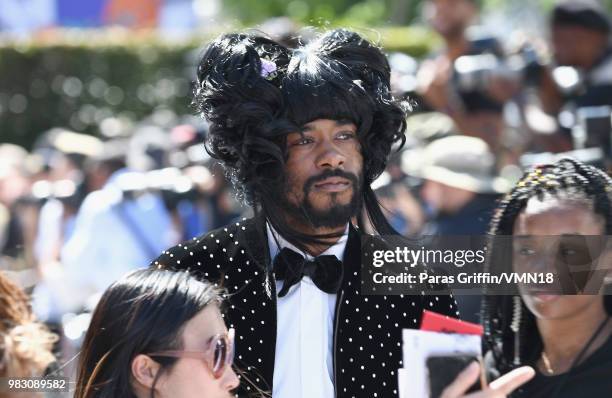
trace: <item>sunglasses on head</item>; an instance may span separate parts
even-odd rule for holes
[[[234,338],[235,332],[233,328],[230,328],[227,333],[214,335],[211,339],[210,343],[205,351],[175,351],[171,350],[155,352],[147,354],[149,356],[180,358],[186,358],[199,359],[204,361],[212,372],[214,377],[218,379],[224,374],[226,367],[232,365],[234,356]]]

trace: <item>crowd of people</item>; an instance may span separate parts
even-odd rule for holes
[[[0,144],[0,378],[68,374],[76,398],[162,396],[389,397],[398,395],[397,369],[402,366],[401,329],[418,327],[424,309],[484,325],[483,349],[488,383],[481,392],[466,393],[481,373],[476,365],[468,368],[442,393],[444,398],[605,396],[612,392],[612,329],[610,301],[604,287],[597,295],[544,294],[519,288],[520,296],[456,296],[362,295],[359,290],[362,239],[366,236],[485,235],[504,236],[612,235],[612,51],[610,18],[596,0],[559,1],[548,18],[551,39],[548,52],[538,43],[525,41],[511,51],[476,25],[480,8],[475,0],[427,0],[424,10],[430,25],[443,39],[444,48],[408,69],[405,56],[385,55],[378,47],[351,30],[337,29],[303,40],[282,41],[256,33],[225,34],[208,44],[198,65],[193,103],[205,120],[186,118],[162,125],[146,120],[124,136],[98,138],[58,128],[43,133],[29,152],[13,144]],[[550,257],[542,245],[510,255],[492,250],[484,271],[509,272]],[[612,264],[609,245],[598,262]]]

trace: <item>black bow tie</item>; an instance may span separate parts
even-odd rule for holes
[[[343,268],[342,263],[335,255],[325,255],[316,257],[312,260],[307,260],[300,254],[288,248],[283,248],[274,259],[273,264],[273,269],[276,279],[284,281],[282,289],[278,292],[278,297],[282,297],[286,295],[291,286],[298,283],[304,276],[309,276],[317,287],[322,291],[328,293],[336,293],[340,288],[343,277]]]

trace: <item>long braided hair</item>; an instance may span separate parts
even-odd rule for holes
[[[584,205],[605,220],[604,235],[612,235],[612,179],[603,171],[570,158],[565,158],[553,164],[540,165],[526,173],[513,189],[503,198],[496,211],[492,220],[489,234],[493,236],[512,235],[515,222],[521,212],[526,206],[529,199],[536,197],[542,200],[548,197],[552,197],[573,203]],[[504,373],[518,366],[535,362],[542,352],[542,341],[536,325],[534,315],[530,313],[520,297],[495,295],[486,295],[483,299],[482,316],[485,333],[485,348],[492,353],[496,368],[500,373]],[[511,253],[500,253],[501,248],[492,245],[486,267],[489,272],[510,272],[512,268]],[[605,295],[604,300],[607,313],[612,314],[612,295]]]

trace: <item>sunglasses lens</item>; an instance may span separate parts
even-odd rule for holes
[[[224,370],[226,364],[227,356],[227,345],[224,339],[221,338],[216,341],[215,346],[214,353],[213,372],[215,375],[215,377],[220,377]]]

